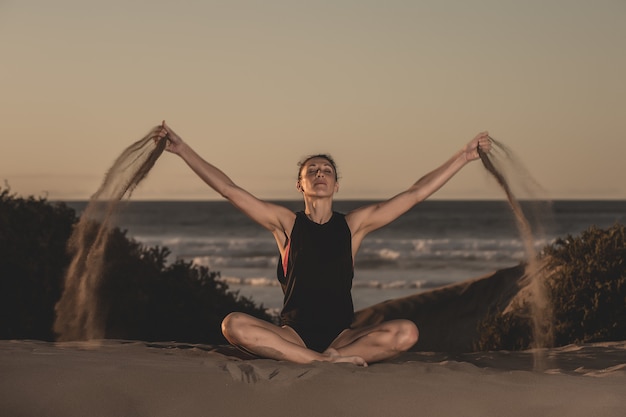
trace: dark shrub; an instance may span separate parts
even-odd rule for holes
[[[145,340],[172,340],[196,343],[224,343],[219,324],[224,316],[233,311],[241,311],[269,321],[273,318],[251,300],[229,291],[227,285],[219,280],[219,273],[181,261],[167,265],[168,248],[146,247],[127,237],[125,232],[116,228],[110,231],[111,235],[107,248],[104,278],[98,294],[100,303],[105,312],[106,337]],[[54,340],[53,324],[55,317],[54,308],[62,293],[64,275],[69,265],[70,257],[67,251],[67,242],[78,219],[74,210],[61,203],[53,204],[42,198],[18,198],[5,189],[0,189],[0,338]]]
[[[558,240],[545,251],[549,257],[551,272],[547,284],[555,314],[555,338],[557,344],[626,340],[626,229],[624,225],[617,224],[606,230],[591,227],[576,238],[569,236]]]
[[[65,247],[76,218],[73,210],[62,204],[51,204],[40,198],[16,198],[6,189],[0,189],[0,337],[6,339],[19,339],[28,338],[49,340],[53,339],[52,326],[54,318],[54,306],[60,297],[63,274],[69,262]]]
[[[591,227],[576,237],[569,235],[564,238],[560,238],[543,250],[543,257],[547,263],[546,286],[553,311],[554,323],[554,340],[557,347],[574,343],[584,343],[622,340],[626,339],[626,229],[624,225],[617,224],[607,229]],[[530,320],[526,317],[494,311],[486,317],[480,326],[480,337],[477,343],[477,350],[492,350],[503,349],[512,350],[529,348],[532,339]]]

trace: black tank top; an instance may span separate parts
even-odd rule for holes
[[[327,223],[319,224],[310,220],[304,212],[298,212],[290,238],[287,262],[279,258],[277,275],[283,289],[284,299],[281,320],[282,324],[312,330],[333,327],[340,329],[350,328],[354,312],[351,294],[352,281],[354,273],[351,244],[351,233],[343,214],[335,212]]]

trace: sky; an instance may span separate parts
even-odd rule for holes
[[[16,194],[65,201],[87,199],[96,191],[108,169],[120,153],[164,119],[196,151],[258,197],[268,199],[299,199],[295,186],[298,160],[309,154],[330,153],[337,161],[341,178],[337,199],[383,199],[397,194],[446,160],[484,129],[513,152],[515,162],[523,167],[548,199],[625,199],[626,191],[626,0],[411,0],[226,1],[88,0],[0,0],[0,187]],[[194,175],[179,157],[164,153],[131,198],[154,200],[211,200],[221,198]],[[432,199],[502,199],[504,194],[478,161],[465,167]]]

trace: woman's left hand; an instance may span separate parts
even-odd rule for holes
[[[463,151],[466,161],[471,161],[475,160],[479,158],[478,147],[485,153],[489,153],[491,149],[491,139],[487,131],[478,134],[466,145]]]

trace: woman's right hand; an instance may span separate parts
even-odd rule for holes
[[[159,133],[159,137],[163,137],[167,136],[167,144],[165,150],[175,154],[179,154],[184,144],[183,140],[163,121],[161,127],[161,132]]]

